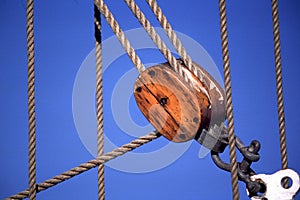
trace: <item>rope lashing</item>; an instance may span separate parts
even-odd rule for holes
[[[88,161],[80,165],[52,178],[45,181],[37,185],[37,192],[40,192],[50,188],[56,185],[72,178],[80,174],[89,170],[105,163],[113,159],[123,155],[126,153],[131,151],[147,143],[160,137],[160,134],[157,132],[151,132],[146,135],[140,137],[134,140],[129,143],[117,148],[112,151],[105,154],[97,158]],[[29,189],[25,189],[27,190],[22,191],[17,194],[10,197],[7,199],[20,199],[27,198],[29,195]]]
[[[26,28],[27,36],[28,70],[28,135],[29,139],[28,148],[28,157],[29,167],[28,171],[29,181],[29,200],[36,200],[36,125],[35,102],[35,74],[34,65],[35,61],[34,54],[35,54],[34,49],[34,0],[27,0],[26,13]]]
[[[95,4],[101,13],[105,18],[108,23],[120,42],[123,47],[134,65],[140,73],[144,70],[145,70],[145,66],[142,63],[140,59],[133,48],[130,43],[126,37],[124,33],[121,29],[118,23],[115,19],[113,15],[110,11],[107,6],[104,2],[103,0],[96,0]]]
[[[228,137],[229,143],[230,159],[231,173],[232,191],[233,199],[235,200],[239,200],[238,176],[238,168],[236,158],[235,138],[234,129],[234,119],[233,115],[232,96],[231,82],[230,61],[229,57],[228,36],[227,28],[226,9],[226,4],[225,0],[219,0],[220,25],[221,38],[222,46],[223,70],[224,71],[226,100],[226,112],[228,123]]]
[[[280,145],[281,161],[282,169],[287,169],[288,167],[288,157],[287,153],[286,134],[285,118],[284,109],[283,85],[282,76],[281,50],[280,39],[280,28],[279,23],[278,4],[278,0],[272,0],[272,18],[273,26],[274,54],[275,61],[276,83],[277,102],[278,112],[278,121],[279,129]],[[284,184],[284,185],[287,189],[288,186],[288,182],[286,178]]]
[[[102,66],[102,46],[101,23],[101,16],[99,11],[95,5],[94,6],[94,17],[95,39],[95,46],[96,68],[96,104],[97,126],[97,156],[99,157],[104,154],[104,137],[103,104],[103,89]],[[105,198],[104,171],[104,165],[99,165],[98,168],[97,176],[98,180],[98,200],[104,200]]]

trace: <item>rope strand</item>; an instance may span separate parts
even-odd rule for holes
[[[220,23],[220,27],[222,46],[222,50],[223,64],[225,81],[226,103],[226,113],[228,121],[228,131],[229,147],[230,155],[231,177],[232,187],[233,199],[235,200],[239,200],[239,195],[238,180],[236,154],[235,144],[234,123],[233,111],[232,100],[231,79],[230,64],[229,54],[228,39],[227,25],[226,12],[226,4],[225,0],[219,0]]]
[[[103,0],[95,0],[95,14],[96,62],[96,90],[97,112],[97,135],[98,157],[69,170],[63,173],[36,185],[35,154],[35,126],[34,81],[34,64],[33,9],[33,0],[27,0],[27,33],[28,55],[28,102],[29,124],[29,188],[13,196],[8,199],[22,199],[28,197],[31,199],[36,199],[36,193],[45,190],[82,173],[98,166],[98,199],[104,199],[104,163],[128,152],[161,136],[158,132],[152,132],[118,148],[108,153],[103,155],[103,103],[102,80],[102,59],[100,11],[105,18],[133,63],[140,73],[145,69],[140,59],[106,5]],[[228,123],[230,158],[233,198],[235,200],[239,199],[237,168],[234,134],[234,124],[232,100],[229,53],[228,48],[228,39],[225,0],[219,0],[223,62],[224,67],[225,87],[227,100],[226,103]],[[276,80],[278,99],[278,107],[280,130],[281,154],[286,156],[285,131],[283,104],[280,51],[278,15],[277,0],[272,0],[272,8],[274,32],[274,46],[276,65]],[[201,80],[202,74],[197,70],[182,44],[155,0],[146,0],[155,15],[176,49],[186,66]],[[133,0],[124,0],[162,53],[171,65],[180,76],[184,76],[182,71],[175,58],[142,12]],[[282,164],[285,159],[287,168],[287,158],[282,158]]]
[[[80,165],[52,178],[45,181],[37,185],[37,192],[41,192],[42,191],[50,188],[56,185],[72,178],[80,174],[105,163],[113,159],[123,155],[126,153],[131,151],[147,143],[160,137],[160,134],[157,132],[151,132],[146,135],[140,137],[134,140],[129,143],[117,148],[112,151],[105,154],[97,158],[90,160],[85,163],[81,164]],[[19,193],[8,198],[6,199],[23,199],[28,197],[29,193],[29,189],[20,192]]]
[[[26,13],[26,22],[27,42],[28,64],[28,135],[29,139],[28,148],[28,157],[29,167],[28,171],[29,183],[29,200],[36,200],[36,126],[35,103],[35,84],[34,61],[35,63],[34,54],[35,54],[34,49],[34,0],[27,0]]]
[[[145,66],[142,63],[140,59],[133,48],[130,43],[126,37],[124,33],[121,29],[118,23],[114,18],[114,17],[103,0],[96,0],[95,5],[96,5],[98,9],[105,18],[108,23],[117,37],[123,47],[131,60],[139,72],[140,73],[145,70]]]
[[[199,71],[197,67],[193,65],[191,57],[188,54],[186,50],[177,36],[176,32],[173,29],[171,25],[168,21],[166,17],[163,13],[156,0],[146,0],[149,6],[167,35],[170,40],[184,63],[191,72],[202,81],[203,81],[203,75],[201,71]]]
[[[97,118],[97,150],[98,148],[97,154],[99,158],[104,152],[104,132],[103,109],[103,90],[102,67],[102,47],[101,22],[101,18],[100,13],[96,6],[94,4],[94,16],[95,40],[96,72],[96,102],[97,112],[96,110]],[[99,165],[98,168],[98,172],[97,176],[98,180],[98,200],[104,200],[105,198],[104,175],[104,165]]]
[[[177,62],[175,57],[172,55],[171,51],[167,48],[165,44],[157,33],[154,28],[149,21],[142,12],[134,1],[135,0],[124,0],[132,12],[138,20],[155,44],[166,59],[175,70],[178,74],[182,76],[182,70],[180,66]]]
[[[284,104],[283,89],[282,80],[282,72],[281,55],[280,34],[279,20],[278,11],[278,0],[272,0],[272,15],[274,42],[274,56],[275,60],[276,82],[277,103],[278,111],[278,122],[279,126],[280,142],[280,149],[281,157],[282,169],[287,169],[288,167],[287,145],[286,144],[286,132],[285,123]],[[284,184],[284,186],[288,186],[287,180]]]

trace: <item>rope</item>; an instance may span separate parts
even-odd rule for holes
[[[134,140],[129,143],[117,148],[112,151],[100,156],[97,158],[90,160],[85,163],[81,164],[80,165],[65,172],[52,178],[45,181],[37,185],[37,192],[41,192],[42,191],[50,188],[56,185],[72,178],[97,166],[102,165],[107,162],[122,155],[135,149],[151,141],[160,137],[160,134],[157,132],[151,132]],[[27,198],[29,194],[29,189],[27,189],[17,194],[10,197],[7,199],[20,199]]]
[[[33,0],[27,0],[27,26],[28,48],[28,73],[29,79],[28,83],[29,119],[29,135],[30,140],[29,155],[29,176],[30,182],[29,187],[30,188],[8,198],[10,199],[20,199],[28,197],[35,199],[36,193],[45,190],[82,173],[98,166],[98,199],[104,199],[104,175],[103,164],[157,138],[161,135],[157,132],[152,132],[118,148],[110,152],[103,155],[103,107],[102,84],[102,59],[100,14],[98,10],[102,13],[136,68],[141,73],[145,68],[140,59],[131,45],[115,19],[103,0],[95,0],[95,26],[96,48],[96,63],[97,89],[96,93],[97,103],[97,110],[98,130],[97,128],[98,157],[69,170],[63,173],[36,185],[35,170],[35,123],[34,100],[34,80],[33,21]],[[221,29],[222,49],[226,92],[227,102],[226,101],[228,123],[229,141],[231,170],[233,191],[233,196],[234,200],[239,199],[237,168],[234,135],[234,128],[231,87],[227,29],[225,0],[219,0]],[[177,63],[175,58],[141,11],[133,0],[124,0],[127,4],[164,56],[180,76],[184,75],[181,68]],[[202,75],[192,63],[192,61],[169,23],[158,6],[155,0],[146,0],[167,34],[186,66],[198,77]]]
[[[103,110],[103,93],[102,66],[102,47],[101,22],[101,18],[100,13],[96,6],[94,4],[94,20],[95,36],[96,68],[96,105],[97,109],[96,114],[97,112],[97,147],[98,151],[97,154],[99,158],[104,152],[104,131]],[[105,198],[104,176],[104,165],[99,165],[98,168],[98,200],[104,200]]]
[[[135,16],[143,27],[153,41],[163,55],[174,69],[180,76],[183,76],[183,72],[181,66],[177,63],[176,58],[172,55],[171,51],[167,48],[165,44],[157,33],[154,28],[149,21],[142,12],[134,1],[135,0],[124,0],[127,4],[130,9]]]
[[[35,81],[34,68],[34,12],[34,4],[33,0],[27,0],[26,15],[26,22],[27,42],[28,64],[28,129],[29,133],[28,134],[29,138],[28,149],[28,156],[29,168],[28,172],[29,180],[29,200],[36,200],[36,126],[35,103],[35,84],[34,79]]]
[[[203,81],[203,74],[199,71],[197,67],[193,65],[191,57],[187,54],[186,50],[183,46],[176,33],[168,21],[166,17],[163,13],[161,9],[158,5],[156,0],[146,0],[149,6],[167,35],[184,63],[191,72],[202,81]]]
[[[281,62],[280,31],[279,23],[278,8],[278,1],[276,0],[272,0],[272,18],[273,24],[274,46],[275,67],[276,73],[276,86],[277,98],[278,114],[278,118],[280,137],[280,147],[281,157],[282,169],[286,169],[288,168],[288,164],[286,138],[285,120],[284,107],[283,89],[282,82],[282,67]],[[288,184],[287,181],[286,184]]]
[[[127,53],[129,57],[137,69],[140,73],[145,70],[145,66],[142,63],[140,59],[137,55],[135,51],[126,37],[124,33],[121,29],[118,23],[114,18],[114,17],[103,0],[96,0],[95,4],[99,10],[105,18],[108,23],[117,37],[123,47]]]
[[[226,103],[226,111],[228,122],[228,131],[229,147],[230,155],[231,177],[232,187],[233,199],[235,200],[239,200],[238,177],[237,171],[236,152],[235,145],[234,122],[233,114],[232,97],[231,83],[230,62],[229,56],[228,39],[227,25],[226,12],[226,4],[225,0],[219,0],[220,23],[220,28],[222,44],[222,52],[224,72],[225,81]]]

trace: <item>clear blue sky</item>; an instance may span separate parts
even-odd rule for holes
[[[75,79],[82,62],[94,48],[93,1],[74,0],[54,1],[36,1],[35,6],[36,80],[37,148],[37,181],[41,182],[93,158],[81,141],[73,119],[72,98]],[[253,139],[258,139],[262,145],[260,161],[252,165],[256,173],[273,173],[281,168],[280,159],[276,101],[271,14],[271,2],[258,0],[250,1],[228,1],[228,25],[232,75],[232,83],[236,133],[246,144]],[[28,187],[27,174],[27,72],[25,14],[25,0],[0,0],[0,89],[1,93],[0,104],[1,137],[0,142],[1,161],[0,170],[0,199],[7,197]],[[231,199],[231,182],[229,173],[220,170],[214,165],[209,155],[201,159],[198,156],[200,145],[194,140],[181,157],[165,168],[147,173],[128,173],[106,166],[105,171],[106,198],[110,200],[127,199],[137,200],[168,199]],[[279,1],[279,8],[281,27],[282,55],[288,151],[290,168],[300,172],[299,144],[300,138],[300,109],[299,104],[300,100],[299,87],[300,39],[299,35],[300,27],[300,4],[298,0]],[[165,1],[159,0],[159,4],[176,30],[190,37],[203,46],[221,71],[222,63],[220,43],[218,1],[197,1],[193,0],[181,1]],[[117,147],[135,138],[125,133],[117,124],[112,113],[111,99],[113,95],[112,91],[118,80],[134,66],[124,54],[112,62],[104,76],[105,134]],[[94,169],[39,194],[37,199],[97,199],[97,170]],[[139,28],[139,24],[123,1],[107,1],[108,5],[124,30]],[[144,64],[165,62],[164,58],[156,51],[144,49],[138,52]],[[161,138],[136,151],[137,154],[146,153],[159,149],[168,144],[167,139]],[[134,99],[130,99],[129,107],[133,121],[142,126],[147,124],[135,105]],[[144,0],[137,2],[155,26],[159,26]],[[114,34],[103,19],[103,40],[110,38]],[[146,162],[138,163],[124,159],[119,161],[120,167],[127,165],[137,166],[150,165]],[[246,199],[245,186],[240,184],[241,199]],[[134,85],[124,88],[124,91],[131,91]],[[161,159],[167,159],[172,156],[165,154]],[[147,133],[140,132],[139,136]]]

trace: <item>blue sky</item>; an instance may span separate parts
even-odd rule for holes
[[[37,181],[41,182],[93,158],[88,149],[84,146],[74,123],[73,92],[76,76],[84,60],[94,48],[93,27],[93,1],[73,0],[55,1],[35,1],[36,89],[37,141]],[[279,137],[278,133],[272,32],[270,1],[234,1],[228,2],[228,21],[229,43],[232,73],[232,85],[236,134],[247,144],[253,139],[258,139],[262,144],[260,161],[252,165],[256,173],[273,173],[280,169]],[[1,138],[0,143],[1,156],[0,177],[0,199],[27,188],[27,85],[25,10],[25,0],[0,0],[0,56],[0,88],[1,92],[0,107]],[[162,169],[146,173],[130,173],[106,166],[105,175],[106,197],[113,200],[118,199],[231,199],[230,174],[220,170],[214,165],[209,156],[198,158],[200,145],[194,140],[188,148],[175,162]],[[298,151],[300,113],[299,74],[300,23],[299,0],[279,1],[284,89],[289,167],[300,172],[300,161]],[[219,29],[218,1],[196,1],[192,0],[182,1],[159,1],[159,3],[175,30],[188,36],[201,45],[208,53],[218,68],[222,71],[222,62]],[[147,134],[141,131],[133,136],[126,133],[119,127],[113,115],[112,100],[115,86],[122,76],[132,69],[133,65],[126,55],[121,55],[109,65],[104,75],[104,98],[105,134],[115,145],[119,146],[132,140],[134,136]],[[39,194],[37,199],[97,199],[97,170],[94,169]],[[141,27],[123,1],[106,1],[124,31]],[[149,49],[137,50],[144,64],[166,62],[157,50]],[[136,150],[136,154],[148,153],[157,150],[169,144],[165,138],[159,139]],[[140,126],[146,126],[147,122],[137,108],[132,97],[128,103],[132,120]],[[160,26],[143,0],[137,2],[154,26]],[[150,163],[129,160],[124,159],[117,161],[121,168],[128,165],[144,167]],[[114,33],[103,19],[103,40],[110,38]],[[241,199],[247,199],[244,184],[240,183]],[[159,164],[173,155],[164,154],[160,160],[153,161]],[[125,85],[124,91],[131,92],[133,87]],[[224,159],[228,159],[228,155],[223,155]],[[194,53],[194,48],[187,50]],[[121,97],[118,101],[123,102]]]

